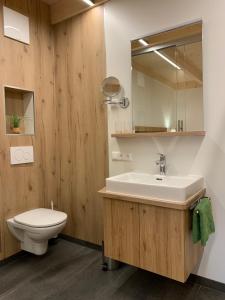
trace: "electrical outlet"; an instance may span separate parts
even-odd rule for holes
[[[128,153],[127,156],[127,158],[129,161],[133,161],[133,158],[132,153]]]
[[[116,152],[112,152],[112,160],[115,161],[131,161],[133,160],[132,153],[126,153]]]
[[[132,161],[133,160],[132,153],[124,153],[123,156],[123,160],[126,161]]]

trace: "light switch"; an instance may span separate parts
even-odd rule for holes
[[[119,161],[123,159],[123,156],[121,152],[119,152],[113,151],[112,154],[112,160],[114,160]]]
[[[11,163],[12,165],[19,164],[33,163],[34,161],[34,159],[33,146],[26,146],[22,147],[10,147],[10,151]]]

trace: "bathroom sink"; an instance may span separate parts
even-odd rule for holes
[[[181,176],[173,176],[153,175],[145,173],[139,173],[131,172],[112,177],[106,179],[106,191],[116,193],[126,194],[143,197],[156,198],[177,201],[184,201],[196,193],[200,190],[204,188],[204,181],[203,177],[197,175]]]

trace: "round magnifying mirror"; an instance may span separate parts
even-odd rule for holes
[[[117,96],[121,91],[121,86],[119,80],[117,78],[110,76],[112,77],[107,77],[107,78],[103,80],[101,89],[104,95],[111,98]]]

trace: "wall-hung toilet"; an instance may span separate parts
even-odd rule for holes
[[[43,208],[39,208],[33,210],[27,211],[12,218],[7,220],[7,223],[10,231],[21,243],[21,249],[32,253],[37,255],[41,255],[47,252],[48,246],[48,240],[57,236],[62,230],[66,224],[67,219],[67,215],[63,212]]]

